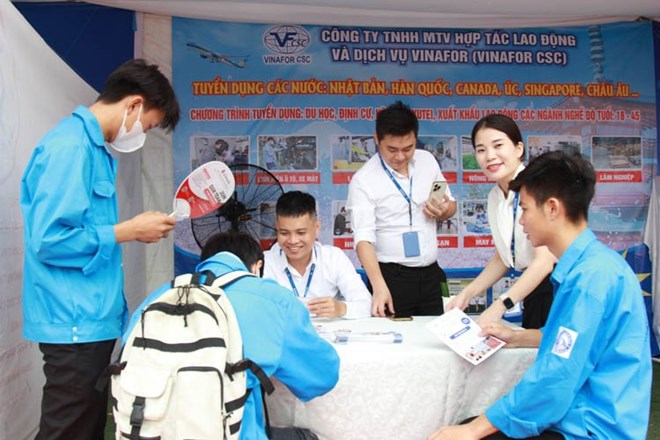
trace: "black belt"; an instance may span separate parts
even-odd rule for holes
[[[388,262],[379,262],[380,265],[386,265],[399,268],[400,270],[404,271],[415,272],[419,272],[431,269],[436,267],[440,267],[436,264],[438,263],[433,263],[427,266],[418,267],[418,266],[412,267],[414,266],[406,266],[398,263]]]

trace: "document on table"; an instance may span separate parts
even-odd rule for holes
[[[459,355],[474,365],[477,365],[491,356],[505,345],[505,342],[492,336],[479,336],[481,329],[479,325],[462,311],[458,309],[453,309],[427,324],[427,328],[436,335],[447,345]]]
[[[351,342],[369,342],[392,343],[402,343],[403,337],[401,333],[392,331],[353,331],[349,329],[330,330],[321,325],[317,325],[316,329],[319,335],[330,342],[340,344],[345,344]]]

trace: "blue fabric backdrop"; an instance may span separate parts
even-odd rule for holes
[[[135,12],[131,11],[81,3],[46,3],[16,2],[16,7],[49,45],[79,75],[96,90],[100,91],[108,75],[118,66],[126,60],[133,58],[134,46]]]

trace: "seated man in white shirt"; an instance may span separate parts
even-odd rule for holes
[[[311,315],[320,317],[335,318],[341,317],[349,319],[369,317],[371,313],[371,296],[352,263],[342,250],[334,246],[320,244],[317,240],[320,227],[320,222],[317,216],[315,199],[312,195],[299,191],[291,191],[282,195],[277,201],[276,210],[277,243],[269,250],[265,252],[264,278],[271,278],[283,286],[291,289],[296,296],[306,304]]]

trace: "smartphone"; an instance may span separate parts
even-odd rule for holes
[[[429,195],[429,199],[434,198],[437,202],[442,203],[444,202],[444,196],[447,190],[447,186],[448,186],[446,181],[434,181],[431,187],[431,190]]]
[[[388,317],[393,321],[412,321],[413,319],[413,317],[408,315],[392,315]]]

